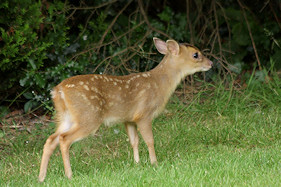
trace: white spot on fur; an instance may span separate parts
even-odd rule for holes
[[[87,98],[85,94],[81,94],[82,98],[85,100],[87,100]]]
[[[138,95],[139,96],[141,97],[145,92],[145,90],[143,90],[139,92]]]
[[[96,92],[96,88],[95,87],[91,87],[91,90]]]
[[[90,99],[96,99],[94,98],[98,99],[100,99],[96,96],[90,96]]]
[[[99,94],[100,94],[99,90],[95,87],[91,87],[91,90]]]
[[[61,96],[62,99],[65,100],[65,96],[63,92],[64,91],[59,90],[61,91],[58,91]]]
[[[66,84],[66,87],[71,88],[71,87],[75,87],[75,85],[73,84]]]
[[[83,81],[79,81],[79,84],[82,85],[85,83]]]
[[[117,79],[113,79],[117,82],[123,83],[122,82],[124,81]]]
[[[88,91],[89,91],[89,87],[86,85],[83,86],[84,88],[85,89]]]

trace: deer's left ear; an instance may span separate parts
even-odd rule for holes
[[[158,51],[159,52],[164,55],[166,55],[168,51],[167,46],[167,44],[162,40],[158,38],[154,37],[153,36],[153,40],[156,47]]]
[[[178,43],[174,40],[167,40],[166,42],[168,51],[173,55],[177,55],[175,56],[179,55],[180,51],[180,47]]]

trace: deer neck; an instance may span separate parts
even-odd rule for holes
[[[185,71],[181,68],[178,68],[176,65],[177,62],[173,59],[171,55],[166,55],[159,64],[155,68],[151,70],[151,73],[157,76],[158,84],[160,89],[162,90],[163,96],[169,98],[171,95],[175,90],[177,86],[184,77],[190,73],[183,72]]]

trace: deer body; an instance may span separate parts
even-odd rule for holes
[[[163,109],[182,78],[199,71],[208,71],[211,67],[213,63],[206,58],[194,47],[179,44],[173,40],[169,40],[165,42],[157,38],[154,38],[155,45],[159,52],[166,55],[160,64],[155,68],[147,72],[132,74],[124,76],[96,75],[98,74],[84,75],[79,75],[66,79],[53,89],[52,96],[57,114],[56,115],[58,126],[56,132],[47,139],[44,147],[39,177],[39,181],[43,181],[46,175],[48,162],[50,157],[57,145],[60,145],[66,176],[70,179],[72,175],[69,158],[69,149],[72,143],[87,136],[88,135],[97,131],[101,124],[110,125],[116,123],[124,123],[134,152],[134,159],[138,164],[139,160],[138,146],[139,140],[137,130],[138,129],[148,147],[151,163],[153,164],[157,163],[154,147],[154,143],[152,131],[152,121]]]

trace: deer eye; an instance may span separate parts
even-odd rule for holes
[[[199,57],[199,56],[198,52],[197,52],[193,54],[193,58],[196,59],[200,58]]]

